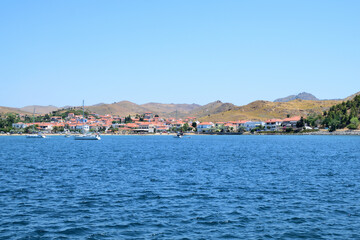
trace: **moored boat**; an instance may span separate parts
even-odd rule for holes
[[[79,135],[75,136],[75,140],[101,140],[101,138],[99,134],[81,134],[83,135]]]
[[[46,136],[42,134],[30,134],[25,137],[27,138],[46,138]]]

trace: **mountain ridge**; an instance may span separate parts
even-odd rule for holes
[[[189,104],[160,103],[152,102],[142,104],[138,104],[125,100],[109,104],[101,103],[89,106],[85,106],[87,111],[93,112],[102,115],[108,114],[124,116],[140,114],[147,112],[151,112],[165,118],[172,117],[180,118],[191,117],[195,117],[202,121],[218,121],[249,120],[263,120],[271,118],[282,118],[288,115],[299,115],[304,116],[310,113],[320,113],[334,105],[352,98],[360,93],[360,91],[344,99],[338,100],[303,100],[298,98],[290,101],[282,102],[275,102],[260,100],[241,106],[237,106],[231,103],[224,103],[219,100],[203,105],[193,103]],[[51,105],[47,106],[32,105],[21,108],[0,107],[0,113],[6,113],[10,112],[22,114],[32,114],[34,107],[36,108],[36,113],[44,114],[56,110],[64,109],[66,107],[60,108]],[[79,105],[74,108],[81,108]]]

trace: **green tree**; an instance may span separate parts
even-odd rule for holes
[[[347,128],[352,129],[357,129],[359,125],[359,123],[360,123],[358,118],[357,117],[353,117],[352,119],[351,117],[350,123],[347,127]]]
[[[336,128],[337,130],[340,124],[340,121],[337,119],[331,119],[329,123],[329,128],[330,126],[329,131],[331,132],[336,131]]]
[[[182,126],[181,131],[184,132],[185,132],[189,131],[190,127],[189,127],[188,123],[186,123]]]
[[[131,116],[129,114],[129,116],[124,118],[126,119],[124,120],[126,124],[127,123],[132,123]]]
[[[236,130],[240,133],[244,133],[245,132],[245,128],[242,126],[241,126]]]
[[[16,118],[15,115],[11,114],[7,116],[6,121],[6,126],[10,128],[12,128],[12,124],[15,123]]]
[[[301,119],[296,123],[296,127],[299,128],[303,128],[305,126],[305,122],[302,116]]]
[[[50,116],[47,114],[46,113],[43,119],[45,122],[50,122]]]
[[[59,129],[56,125],[55,128],[54,126],[52,130],[55,134],[56,133],[60,130]]]

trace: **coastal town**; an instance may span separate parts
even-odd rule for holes
[[[80,132],[87,129],[91,132],[98,132],[110,134],[147,134],[181,132],[205,134],[214,133],[233,133],[272,131],[293,131],[300,128],[313,129],[301,123],[302,117],[298,116],[290,117],[283,119],[270,119],[266,121],[257,121],[245,120],[222,122],[200,122],[194,117],[187,117],[183,119],[169,118],[163,118],[158,115],[151,112],[147,112],[141,115],[123,117],[108,115],[100,115],[95,113],[91,113],[86,117],[71,112],[64,118],[61,116],[50,116],[47,121],[35,122],[27,122],[20,121],[25,116],[18,116],[19,121],[12,123],[12,132],[28,133],[34,129],[38,132],[47,133],[61,133]]]
[[[35,114],[35,109],[33,114],[7,113],[0,116],[0,134],[25,134],[32,133],[57,134],[65,134],[89,132],[95,133],[124,135],[129,134],[162,134],[177,133],[208,134],[242,134],[246,133],[257,134],[270,134],[268,133],[280,134],[328,132],[332,133],[338,130],[355,133],[359,133],[360,122],[359,118],[360,106],[360,95],[356,95],[353,99],[334,105],[327,110],[319,114],[309,114],[301,116],[292,116],[289,114],[284,118],[276,118],[264,120],[254,119],[250,120],[222,121],[203,121],[202,118],[191,116],[179,118],[175,117],[162,117],[158,113],[148,112],[123,116],[112,114],[99,114],[95,112],[75,107],[64,108],[44,114]]]

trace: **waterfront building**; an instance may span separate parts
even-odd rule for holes
[[[265,131],[279,131],[281,128],[281,126],[283,122],[283,120],[279,119],[270,119],[265,122]]]
[[[204,123],[199,123],[197,126],[197,132],[200,133],[206,133],[211,131],[214,126],[215,125],[211,122],[202,122]]]
[[[18,129],[26,128],[28,125],[28,124],[21,122],[17,122],[19,123],[14,123],[13,122],[12,127]]]
[[[247,131],[251,131],[251,130],[256,128],[265,126],[265,122],[259,121],[246,121],[243,126],[244,126],[246,132]]]
[[[282,125],[283,127],[292,128],[296,128],[297,122],[300,121],[301,117],[302,116],[294,116],[296,117],[287,118],[283,119]]]

